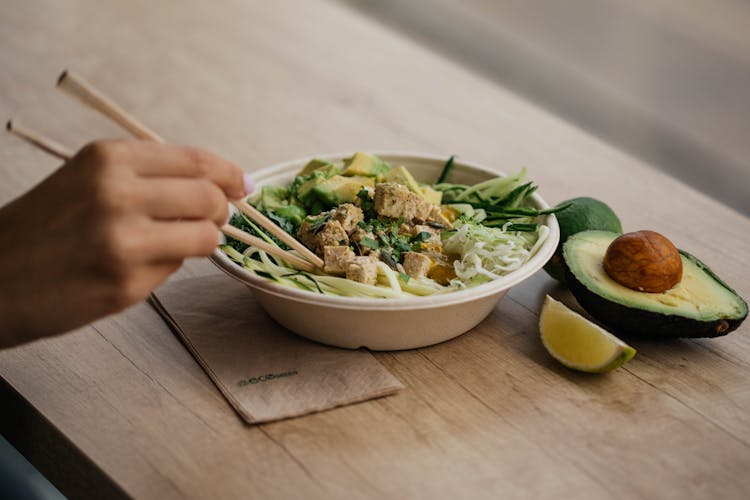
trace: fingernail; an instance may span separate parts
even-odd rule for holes
[[[243,183],[245,195],[249,195],[253,192],[255,188],[255,184],[253,180],[250,175],[250,174],[245,173],[244,175],[243,173]]]

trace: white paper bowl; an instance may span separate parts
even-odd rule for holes
[[[424,347],[451,339],[468,331],[482,321],[511,287],[521,282],[542,268],[555,251],[559,238],[559,229],[555,216],[546,216],[546,224],[550,229],[549,236],[534,256],[519,269],[497,280],[470,289],[433,296],[397,299],[349,298],[323,295],[280,285],[260,277],[236,264],[217,248],[210,258],[212,262],[229,275],[248,285],[253,291],[258,301],[271,317],[288,329],[302,336],[325,344],[346,348],[366,347],[372,350],[399,350]],[[405,165],[418,181],[434,182],[446,161],[445,157],[387,152],[373,152],[392,165]],[[252,173],[258,187],[265,185],[286,185],[311,158],[323,158],[337,163],[352,154],[319,155],[278,164]],[[450,182],[472,184],[503,174],[492,169],[456,159]],[[534,193],[532,200],[538,209],[549,208],[542,198]]]

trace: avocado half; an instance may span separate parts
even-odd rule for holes
[[[633,290],[617,283],[608,276],[603,267],[603,261],[607,248],[620,234],[604,231],[584,231],[571,236],[563,246],[563,256],[566,281],[571,291],[584,309],[614,333],[651,338],[682,338],[715,337],[725,335],[738,328],[748,314],[748,304],[732,289],[720,279],[702,262],[688,253],[680,250],[683,266],[683,275],[681,281],[671,289],[661,293],[650,293]]]

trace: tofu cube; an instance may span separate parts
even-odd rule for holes
[[[400,217],[403,213],[408,192],[407,187],[394,183],[378,183],[375,189],[375,209],[378,214],[383,216],[395,218]]]
[[[428,216],[428,221],[435,222],[442,225],[447,229],[451,229],[453,227],[451,222],[445,215],[442,210],[440,206],[432,205],[430,212]]]
[[[398,230],[398,234],[408,235],[412,235],[413,234],[414,226],[411,222],[407,223],[408,222],[405,222],[400,225]]]
[[[362,209],[350,203],[345,203],[332,210],[332,219],[340,222],[345,231],[350,234],[358,228],[357,223],[364,220],[364,215]]]
[[[323,250],[325,246],[337,246],[341,245],[348,246],[349,242],[348,235],[339,221],[333,220],[329,220],[322,226],[313,223],[326,214],[321,214],[317,216],[308,216],[302,223],[297,234],[300,241],[307,247],[319,255],[323,255]]]
[[[427,225],[415,225],[411,234],[415,236],[423,232],[429,233],[430,237],[426,240],[421,242],[422,249],[436,252],[440,252],[442,249],[442,241],[440,235],[440,231]]]
[[[427,256],[421,253],[415,252],[406,252],[404,255],[404,260],[403,265],[405,273],[412,278],[420,278],[426,276],[430,269],[433,261]]]
[[[349,246],[326,246],[323,248],[324,262],[324,271],[329,274],[342,276],[346,274],[347,264],[356,256]]]
[[[317,218],[309,215],[305,220],[303,220],[297,233],[298,239],[308,248],[313,251],[317,251],[317,239],[313,224],[310,223]]]
[[[329,220],[321,231],[317,233],[316,237],[318,250],[322,253],[322,249],[327,246],[339,246],[341,245],[348,246],[349,242],[347,233],[339,221],[335,220]]]
[[[379,215],[392,218],[398,218],[403,217],[406,222],[417,221],[426,221],[431,211],[432,205],[423,200],[422,197],[410,191],[406,186],[396,183],[386,183],[378,183],[375,188],[375,210]]]
[[[349,261],[346,270],[346,278],[351,280],[370,285],[375,285],[377,280],[377,273],[376,258],[369,256],[358,256]]]

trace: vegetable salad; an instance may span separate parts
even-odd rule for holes
[[[324,273],[312,273],[296,269],[281,259],[231,238],[220,248],[235,262],[262,277],[286,285],[316,293],[343,296],[393,298],[429,295],[472,287],[501,277],[521,267],[539,248],[549,233],[548,227],[538,221],[541,216],[563,209],[537,210],[530,205],[529,198],[536,188],[526,177],[525,169],[512,176],[494,178],[471,186],[449,182],[453,165],[453,156],[448,160],[434,184],[418,183],[406,167],[390,165],[376,156],[359,152],[340,165],[319,159],[311,160],[287,186],[264,186],[249,202],[324,260]],[[230,224],[287,250],[286,246],[240,212],[230,218]]]

